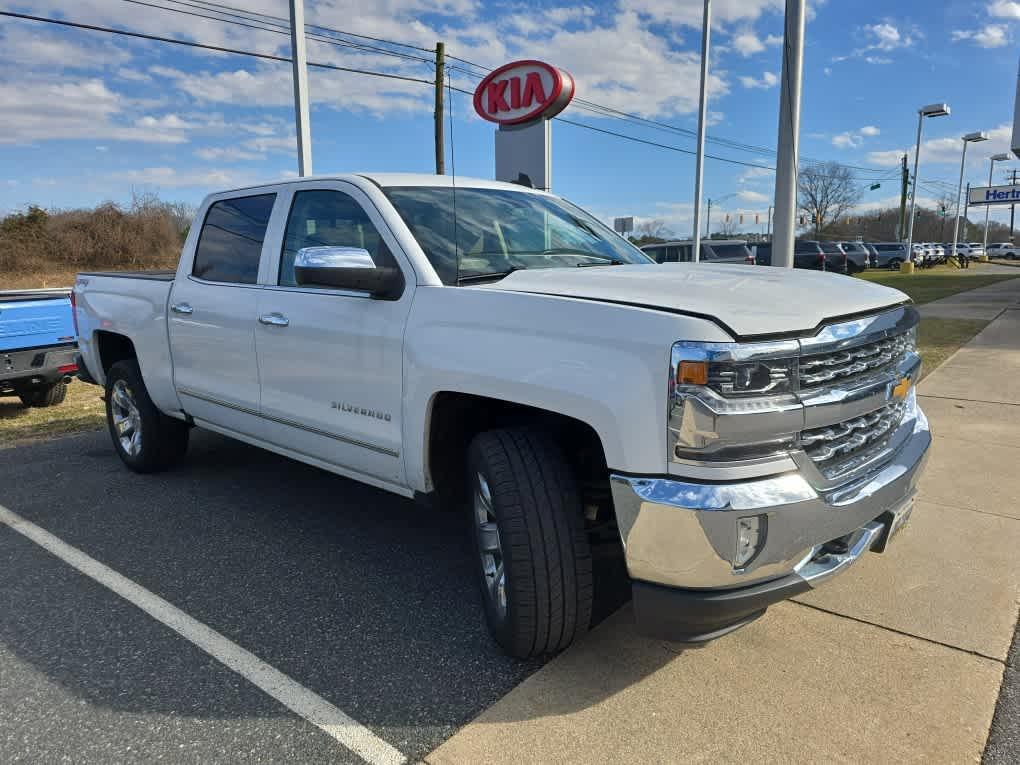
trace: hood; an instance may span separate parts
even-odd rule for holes
[[[830,320],[889,308],[909,301],[903,292],[852,277],[809,270],[759,266],[678,263],[666,264],[520,270],[481,288],[550,295],[631,305],[705,317],[714,321],[737,338],[805,334]]]

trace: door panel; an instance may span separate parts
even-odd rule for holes
[[[373,207],[354,187],[343,184],[330,189],[300,188],[295,192],[284,233],[279,268],[279,285],[260,290],[255,333],[261,383],[261,408],[267,441],[363,474],[400,484],[405,480],[401,455],[402,341],[412,293],[408,286],[399,300],[376,300],[356,292],[296,286],[293,273],[293,258],[300,247],[344,246],[366,248],[378,265],[399,265],[392,254],[395,243]],[[405,269],[405,278],[410,285],[413,281]]]
[[[225,198],[213,202],[207,211],[196,247],[190,275],[179,274],[174,283],[169,302],[168,321],[175,387],[186,412],[194,418],[259,438],[263,429],[258,415],[260,391],[254,329],[257,316],[259,286],[256,282],[263,254],[265,235],[274,206],[276,194],[262,194],[244,197]]]

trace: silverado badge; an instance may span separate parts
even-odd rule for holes
[[[904,377],[896,384],[891,388],[889,398],[898,401],[905,400],[912,386],[912,380],[908,377]]]

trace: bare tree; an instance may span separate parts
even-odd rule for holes
[[[820,238],[823,230],[844,217],[860,201],[862,194],[848,167],[830,162],[817,165],[811,165],[800,170],[798,178],[799,204],[801,211],[810,219],[815,231],[815,238]]]
[[[635,238],[649,241],[653,240],[664,241],[673,235],[663,219],[649,219],[635,224]]]

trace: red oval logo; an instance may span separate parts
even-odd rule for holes
[[[491,72],[478,85],[474,94],[474,107],[479,116],[489,121],[507,125],[518,124],[541,118],[550,118],[561,112],[569,103],[574,93],[574,80],[570,74],[544,62],[532,60],[523,60],[504,65]]]

